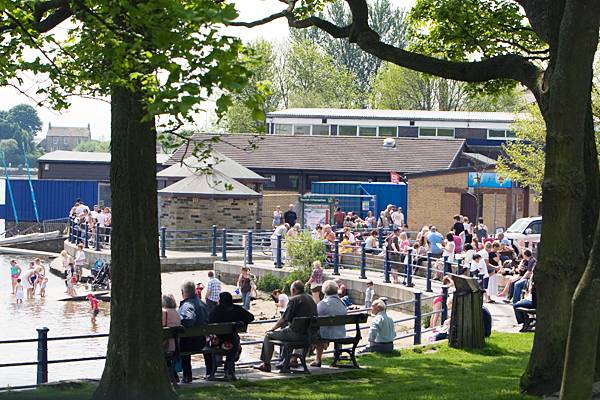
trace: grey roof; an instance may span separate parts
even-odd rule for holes
[[[495,166],[497,163],[497,161],[493,159],[482,154],[477,153],[463,152],[463,155],[468,158],[476,162],[487,165],[488,166]]]
[[[158,191],[159,195],[172,194],[188,195],[202,197],[221,197],[225,198],[254,197],[258,197],[261,195],[246,186],[218,171],[214,171],[209,175],[193,175],[185,178],[165,188]],[[231,185],[232,189],[228,190],[226,185]]]
[[[266,113],[268,117],[307,118],[337,118],[399,120],[415,120],[438,121],[502,122],[513,123],[515,120],[515,114],[504,112],[481,112],[459,111],[437,111],[415,110],[392,110],[370,109],[339,109],[317,108],[294,108]]]
[[[50,162],[79,163],[102,163],[109,164],[111,160],[111,153],[91,152],[83,152],[59,150],[44,154],[37,161]],[[162,164],[171,157],[169,155],[161,154],[157,154],[157,164]]]
[[[383,138],[370,137],[302,136],[231,134],[222,134],[220,142],[211,144],[216,150],[248,168],[255,170],[268,170],[339,171],[363,173],[368,172],[386,173],[392,171],[411,173],[451,168],[463,149],[465,139],[437,138],[433,139],[417,138],[396,138],[396,149],[383,149]],[[167,163],[174,164],[191,155],[193,145],[180,147]],[[195,134],[192,141],[210,140],[215,134]],[[251,148],[249,141],[257,142],[256,150]]]
[[[228,157],[222,154],[217,151],[213,151],[210,157],[204,160],[200,161],[194,156],[185,158],[183,163],[179,162],[170,166],[157,174],[158,178],[183,178],[198,174],[197,169],[204,168],[212,166],[213,169],[222,173],[236,180],[243,182],[260,182],[268,180],[260,175],[259,175]]]
[[[54,126],[50,125],[46,134],[46,137],[56,136],[63,137],[82,137],[91,138],[91,133],[89,125],[86,127],[64,127]]]

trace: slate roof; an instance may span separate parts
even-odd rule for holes
[[[46,137],[51,137],[55,136],[62,137],[80,137],[91,138],[90,126],[84,127],[65,127],[53,126],[51,125],[48,129],[47,134],[46,132]]]
[[[370,109],[340,109],[318,108],[291,108],[267,113],[267,118],[273,117],[302,118],[328,118],[339,119],[337,118],[364,119],[415,120],[440,121],[501,122],[513,123],[515,119],[514,113],[502,112],[481,112],[459,111],[438,111],[416,110],[392,110]]]
[[[383,139],[375,137],[302,136],[231,134],[221,134],[221,142],[212,144],[214,149],[250,169],[272,169],[361,172],[384,172],[395,171],[405,173],[412,173],[451,168],[463,149],[465,143],[465,139],[439,138],[432,139],[420,138],[395,138],[396,145],[394,149],[383,148]],[[167,164],[174,164],[191,155],[193,147],[184,145],[175,152]],[[209,139],[216,134],[195,134],[192,139],[197,141]],[[257,141],[257,148],[252,150],[248,144],[252,140]]]
[[[261,195],[246,186],[218,171],[213,171],[212,175],[192,175],[177,182],[165,188],[158,191],[159,195],[172,194],[197,196],[200,197],[210,197],[235,198],[260,197]],[[231,185],[232,189],[228,190],[226,184]]]
[[[157,174],[157,178],[183,178],[198,174],[197,169],[212,166],[214,170],[218,171],[236,180],[243,182],[260,182],[268,180],[240,164],[228,157],[214,150],[210,157],[200,162],[196,157],[192,156],[185,159],[183,164],[179,162],[170,166]]]

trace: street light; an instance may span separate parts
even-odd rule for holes
[[[476,170],[474,178],[475,188],[476,202],[477,208],[476,221],[481,216],[480,187],[481,185],[482,173],[480,170]]]

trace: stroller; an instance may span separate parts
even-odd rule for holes
[[[102,260],[97,260],[94,265],[91,271],[92,277],[91,283],[91,287],[93,291],[102,290],[110,290],[110,264]]]

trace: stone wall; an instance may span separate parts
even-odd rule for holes
[[[453,222],[452,216],[460,212],[460,193],[449,193],[444,190],[447,188],[466,188],[467,184],[467,177],[466,172],[411,178],[408,185],[408,224],[410,230],[420,230],[423,225],[436,225],[442,233],[450,228]]]
[[[287,211],[289,204],[295,204],[296,206],[295,210],[300,218],[300,211],[298,199],[300,195],[297,191],[266,190],[263,193],[262,220],[262,229],[269,229],[272,227],[273,213],[278,204],[283,212]]]
[[[159,212],[160,224],[168,229],[190,229],[211,228],[214,224],[221,228],[238,229],[251,229],[255,228],[257,204],[258,198],[244,199],[234,199],[228,198],[210,199],[179,195],[165,195],[159,195]]]

